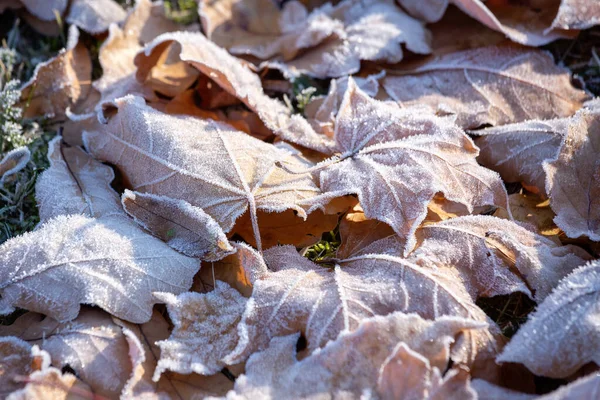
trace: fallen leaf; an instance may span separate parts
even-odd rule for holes
[[[379,220],[391,226],[400,237],[407,240],[407,251],[414,247],[414,232],[427,215],[427,206],[437,193],[442,192],[447,200],[465,205],[470,212],[476,206],[497,205],[508,209],[507,195],[500,179],[495,173],[479,166],[475,161],[478,151],[470,139],[452,122],[427,113],[416,113],[411,110],[404,110],[372,99],[365,95],[354,83],[350,83],[336,120],[334,138],[337,155],[317,165],[322,191],[332,196],[337,195],[357,194],[366,217]]]
[[[40,352],[38,348],[34,348],[28,343],[16,337],[8,335],[3,335],[0,339],[0,395],[4,398],[14,391],[18,390],[24,387],[26,383],[21,380],[37,370],[49,367],[50,361],[48,354],[44,352]]]
[[[303,218],[311,209],[310,200],[321,193],[309,174],[293,175],[276,166],[277,161],[299,168],[307,167],[288,152],[235,130],[228,125],[209,120],[201,120],[189,117],[175,117],[160,113],[145,105],[142,98],[129,96],[112,103],[116,113],[100,131],[83,133],[85,146],[94,156],[117,166],[136,191],[171,197],[189,202],[193,206],[198,207],[215,219],[226,233],[232,229],[236,219],[248,210],[250,214],[257,247],[261,247],[257,211],[281,212],[292,208]],[[187,135],[180,135],[183,130]]]
[[[538,400],[572,400],[581,399],[590,396],[595,396],[599,393],[600,387],[600,376],[597,372],[592,374],[585,376],[557,389],[556,390],[538,398]]]
[[[447,273],[456,274],[456,281],[462,282],[474,299],[508,294],[518,291],[531,295],[530,289],[535,291],[535,299],[540,302],[549,294],[559,281],[591,258],[583,249],[575,246],[560,246],[549,239],[528,230],[511,221],[488,216],[464,216],[422,226],[418,233],[420,245],[409,255],[408,260],[423,267],[428,267],[433,270],[451,268]]]
[[[88,50],[79,40],[79,32],[75,26],[70,26],[67,46],[57,56],[37,65],[31,79],[21,87],[21,102],[24,108],[23,115],[26,119],[37,116],[49,116],[55,118],[64,117],[67,108],[85,100],[91,89],[92,64]]]
[[[43,21],[55,21],[57,17],[63,15],[68,5],[68,0],[19,0],[31,14]]]
[[[58,369],[50,367],[42,371],[35,371],[26,378],[27,385],[22,389],[12,393],[7,398],[7,400],[30,400],[34,399],[55,400],[86,400],[95,395],[89,387],[77,379],[77,377],[69,373],[63,373]]]
[[[557,216],[553,221],[565,232],[568,237],[575,238],[585,235],[594,241],[600,241],[600,112],[583,108],[570,120],[568,131],[560,148],[557,159],[544,162],[543,167],[546,174],[546,189],[550,199],[550,204]]]
[[[189,292],[176,297],[170,294],[166,294],[158,296],[166,303],[170,318],[174,325],[174,329],[168,339],[157,342],[157,346],[162,350],[154,375],[153,380],[158,381],[162,373],[167,370],[183,374],[194,372],[203,375],[211,375],[219,372],[227,365],[221,360],[235,348],[238,338],[237,325],[241,319],[246,302],[245,298],[224,282],[217,281],[214,290],[204,294]]]
[[[209,261],[215,261],[221,259],[234,251],[218,223],[201,209],[193,206],[182,200],[177,200],[167,197],[141,193],[126,190],[122,198],[123,208],[138,224],[174,249],[187,256],[199,258]]]
[[[320,266],[299,255],[293,246],[274,247],[265,251],[265,262],[257,253],[244,266],[253,286],[252,296],[248,302],[238,330],[240,339],[235,350],[222,361],[230,364],[243,361],[254,352],[265,348],[273,337],[301,331],[306,338],[308,351],[313,351],[336,339],[341,332],[355,330],[362,320],[378,315],[385,315],[398,310],[405,312],[416,312],[424,318],[438,318],[443,315],[461,316],[486,322],[486,317],[475,305],[462,286],[440,271],[423,268],[404,259],[383,253],[388,249],[384,240],[374,244],[361,255],[334,262],[334,267]],[[481,337],[471,339],[460,361],[471,365],[480,350],[484,355],[496,345],[488,331],[481,333]]]
[[[480,153],[477,159],[482,165],[498,172],[506,183],[519,182],[528,190],[545,197],[546,193],[545,188],[546,175],[543,169],[542,163],[547,160],[555,159],[559,151],[562,142],[567,133],[569,123],[569,119],[557,119],[553,120],[532,120],[519,123],[483,129],[471,132],[476,136],[475,143],[480,149]]]
[[[469,387],[469,370],[455,368],[445,371],[445,375],[442,379],[442,371],[435,367],[431,367],[428,359],[408,347],[404,342],[400,342],[385,361],[381,367],[377,388],[378,394],[384,399],[407,399],[411,398],[430,399],[440,398],[449,399],[477,399],[476,393]]]
[[[27,147],[20,147],[10,151],[3,156],[0,160],[0,184],[4,183],[8,179],[20,171],[25,168],[31,157],[31,153]]]
[[[511,340],[497,359],[498,362],[510,362],[521,363],[537,375],[558,378],[567,377],[589,362],[600,364],[598,347],[600,342],[597,326],[599,312],[597,299],[600,291],[600,262],[593,261],[579,268],[562,280],[550,295],[543,301]]]
[[[73,0],[70,6],[69,12],[66,18],[66,22],[76,26],[80,29],[92,34],[99,34],[107,31],[111,23],[119,23],[126,18],[127,13],[119,4],[112,0]]]
[[[388,225],[378,220],[367,218],[360,204],[357,204],[348,212],[340,222],[339,229],[341,242],[336,254],[337,257],[343,259],[357,253],[362,249],[380,239],[395,235],[393,229]]]
[[[600,4],[596,2],[591,2],[583,0],[562,0],[556,16],[550,29],[585,29],[590,28],[596,25],[600,25]]]
[[[394,76],[394,72],[389,70],[383,82],[383,86],[389,95],[403,106],[410,106],[416,104],[426,104],[436,109],[439,114],[455,114],[459,125],[464,128],[476,128],[486,124],[500,125],[534,119],[542,119],[572,116],[589,97],[584,91],[576,89],[571,85],[568,71],[556,65],[549,54],[541,51],[507,46],[495,46],[456,52],[439,56],[430,61],[412,68],[408,67],[397,72],[401,75]]]
[[[296,344],[299,338],[299,334],[273,338],[266,349],[251,356],[246,365],[246,373],[236,379],[234,393],[230,392],[227,398],[272,398],[291,397],[296,398],[343,397],[354,398],[365,392],[376,390],[380,368],[399,342],[403,342],[422,355],[432,367],[445,369],[454,349],[461,346],[460,337],[467,332],[485,327],[485,325],[471,320],[445,316],[433,321],[427,321],[416,315],[397,312],[384,317],[378,316],[364,320],[354,332],[343,332],[337,340],[328,342],[325,347],[300,361],[296,360]]]
[[[512,400],[531,400],[535,398],[539,398],[531,394],[522,393],[506,388],[498,386],[481,379],[475,379],[471,381],[471,386],[475,391],[480,399],[493,400],[503,400],[509,398]]]
[[[514,193],[509,196],[509,203],[512,215],[515,221],[520,222],[529,229],[549,238],[558,244],[560,243],[559,235],[561,234],[561,230],[556,225],[553,220],[555,215],[551,208],[549,199],[543,200],[537,195],[524,193]],[[493,215],[500,218],[509,219],[507,212],[499,208]]]
[[[159,291],[181,293],[191,287],[193,277],[198,270],[198,261],[181,255],[159,240],[145,233],[120,209],[116,193],[108,186],[113,177],[112,172],[82,151],[74,149],[61,162],[57,139],[50,148],[50,158],[55,160],[46,174],[46,183],[41,186],[37,197],[42,200],[42,217],[47,219],[36,230],[9,240],[0,245],[0,292],[2,296],[0,307],[4,315],[19,307],[45,314],[62,322],[74,319],[79,313],[80,303],[94,304],[121,318],[136,322],[143,322],[150,318],[152,305],[158,302],[151,292]],[[61,184],[52,186],[53,176],[67,175]],[[65,198],[65,202],[54,204],[48,201]]]
[[[131,374],[131,364],[128,356],[129,348],[121,327],[113,322],[110,315],[100,310],[88,308],[84,308],[75,320],[63,323],[36,313],[28,313],[18,318],[11,326],[0,326],[0,335],[9,335],[18,337],[31,345],[36,345],[49,354],[53,366],[60,368],[68,367],[97,394],[109,398],[118,396]]]

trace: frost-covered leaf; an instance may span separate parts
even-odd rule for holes
[[[475,393],[469,386],[469,370],[456,368],[444,372],[435,367],[431,367],[429,360],[411,349],[404,342],[400,342],[381,366],[377,389],[378,394],[384,399],[461,399],[478,399]],[[446,373],[442,379],[442,372]]]
[[[55,21],[57,17],[63,14],[67,8],[68,4],[68,0],[19,0],[31,14],[43,21]]]
[[[571,116],[589,97],[584,91],[576,89],[571,85],[569,73],[566,69],[556,66],[550,54],[540,51],[504,46],[468,50],[442,55],[420,66],[400,71],[400,75],[394,76],[389,71],[383,83],[384,88],[392,98],[405,106],[416,104],[427,104],[437,109],[440,114],[457,114],[457,124],[465,128],[476,128],[484,124],[500,125],[534,119],[542,119]]]
[[[420,244],[409,256],[409,260],[421,266],[427,266],[433,269],[451,267],[447,273],[456,274],[456,279],[462,282],[475,300],[480,296],[489,297],[507,294],[518,291],[531,295],[530,289],[534,291],[536,300],[541,301],[548,295],[561,279],[591,258],[582,248],[574,246],[559,246],[551,240],[528,230],[511,221],[488,216],[466,216],[449,219],[438,223],[423,225],[418,234]]]
[[[289,1],[280,6],[271,0],[228,0],[224,1],[200,1],[199,12],[204,30],[207,37],[221,47],[228,49],[232,54],[243,55],[251,55],[260,59],[267,59],[280,54],[284,60],[292,59],[302,52],[308,51],[332,36],[338,37],[344,35],[341,21],[333,20],[325,13],[318,10],[309,15],[305,7],[299,1]]]
[[[594,1],[580,0],[561,0],[561,4],[551,27],[553,29],[586,29],[596,25],[600,25],[600,3]]]
[[[587,398],[596,398],[600,393],[600,375],[596,372],[576,380],[564,386],[560,387],[554,391],[538,398],[537,400],[575,400]]]
[[[481,164],[500,173],[505,182],[519,182],[530,191],[544,196],[546,176],[542,165],[544,161],[556,158],[564,137],[567,132],[569,119],[556,119],[554,120],[533,120],[475,131],[471,132],[476,135],[475,143],[480,149],[480,153],[477,159]]]
[[[395,235],[394,231],[389,225],[377,220],[367,218],[360,204],[356,204],[344,217],[340,222],[339,226],[340,238],[340,245],[337,251],[336,256],[343,259],[357,253],[362,249],[374,242],[380,239]]]
[[[543,167],[546,174],[546,189],[551,200],[550,204],[556,215],[555,222],[570,238],[576,238],[584,235],[595,241],[600,241],[600,112],[594,110],[582,109],[570,120],[567,133],[556,160],[545,162]]]
[[[5,154],[0,160],[0,184],[2,184],[6,179],[22,170],[26,166],[30,159],[31,155],[30,150],[26,147],[19,147]]]
[[[569,274],[539,306],[508,344],[498,358],[498,362],[520,362],[537,375],[559,378],[568,377],[590,361],[600,365],[600,332],[597,327],[600,316],[600,305],[598,298],[600,291],[600,262],[593,261]]]
[[[101,310],[85,308],[75,320],[63,323],[36,313],[28,313],[18,318],[11,326],[0,326],[0,335],[10,335],[18,337],[31,345],[36,345],[45,351],[49,353],[53,366],[59,368],[70,367],[96,394],[108,397],[117,397],[131,374],[131,363],[128,356],[129,346],[120,326],[114,323],[111,316]]]
[[[26,378],[27,385],[22,389],[12,393],[5,399],[10,400],[85,400],[94,397],[94,394],[88,386],[82,382],[78,380],[76,376],[69,373],[63,373],[58,369],[52,367],[39,371],[35,371]]]
[[[386,315],[394,311],[415,312],[425,318],[437,318],[443,315],[453,315],[486,321],[485,314],[477,308],[464,288],[451,277],[442,272],[421,267],[404,259],[383,253],[390,250],[384,241],[373,244],[368,253],[337,261],[334,267],[320,266],[299,255],[293,246],[275,247],[265,251],[265,262],[256,254],[244,264],[254,288],[238,329],[240,340],[236,348],[224,361],[230,363],[242,361],[255,351],[265,348],[272,337],[302,331],[307,341],[309,352],[321,347],[330,340],[334,340],[342,331],[355,331],[362,320],[378,315]],[[480,337],[472,338],[460,361],[471,364],[481,350],[484,355],[495,352],[495,343],[489,332],[483,330]]]
[[[238,217],[249,210],[257,246],[260,247],[256,210],[280,213],[291,208],[304,217],[310,209],[310,199],[321,193],[309,174],[294,175],[275,165],[280,162],[297,169],[307,167],[288,152],[235,130],[228,125],[209,120],[201,120],[190,117],[176,117],[160,113],[145,105],[141,98],[129,96],[118,100],[113,105],[118,111],[100,131],[83,133],[87,150],[98,158],[116,165],[128,180],[133,190],[180,199],[202,209],[219,223],[225,233],[230,231]]]
[[[321,398],[354,398],[365,392],[375,392],[381,367],[399,342],[403,342],[427,360],[432,367],[445,370],[452,353],[459,347],[463,346],[462,336],[468,332],[484,328],[486,325],[467,319],[443,316],[432,322],[413,314],[405,314],[397,312],[384,317],[379,316],[363,320],[355,332],[343,332],[337,340],[329,342],[325,347],[300,361],[296,359],[296,346],[299,334],[273,338],[267,349],[251,356],[246,365],[246,372],[236,380],[234,391],[228,394],[228,398]]]
[[[234,251],[218,223],[201,209],[193,206],[182,200],[176,200],[168,197],[134,192],[126,190],[122,198],[123,209],[141,226],[176,250],[188,256],[200,258],[210,261],[216,261],[226,256]]]
[[[55,57],[47,61],[38,64],[30,80],[24,84],[21,90],[21,101],[24,107],[23,117],[48,116],[59,118],[65,116],[65,110],[84,100],[91,91],[91,84],[92,64],[88,50],[79,40],[79,32],[75,26],[70,26],[67,46]]]
[[[415,0],[396,0],[403,8],[407,10],[410,15],[427,22],[436,22],[440,20],[444,14],[448,5],[448,0],[427,0],[423,1]]]
[[[551,208],[549,199],[543,200],[538,195],[530,194],[526,193],[514,193],[509,196],[509,203],[514,220],[519,222],[528,229],[547,237],[548,237],[558,244],[560,243],[559,235],[563,232],[556,226],[553,220],[555,215]],[[493,215],[503,219],[509,219],[508,215],[505,210],[498,209]]]
[[[471,386],[475,391],[477,393],[478,399],[485,400],[503,400],[507,399],[516,400],[531,400],[538,397],[531,394],[522,393],[506,388],[495,385],[487,381],[480,379],[475,379],[471,381]]]
[[[228,93],[237,98],[257,114],[267,127],[282,138],[318,150],[325,149],[321,135],[317,135],[305,119],[297,115],[291,115],[289,108],[279,101],[271,98],[264,94],[260,78],[238,59],[232,56],[225,50],[217,46],[200,33],[177,32],[165,34],[158,37],[146,46],[144,50],[136,56],[135,63],[138,68],[136,75],[138,80],[143,84],[150,76],[153,69],[166,51],[170,59],[174,58],[174,54],[179,54],[179,59],[190,64]]]
[[[499,31],[515,42],[531,46],[541,46],[561,38],[574,37],[576,32],[571,33],[563,30],[552,30],[553,21],[557,14],[556,1],[546,1],[530,0],[522,2],[508,2],[500,1],[496,2],[479,0],[450,0],[454,4],[467,14],[492,29]]]
[[[157,343],[161,350],[160,359],[154,374],[154,380],[158,381],[161,374],[167,370],[185,374],[193,372],[203,375],[211,375],[217,373],[226,365],[221,360],[235,348],[238,340],[237,325],[241,319],[246,301],[239,293],[224,282],[217,281],[214,290],[204,294],[190,292],[182,294],[176,297],[170,294],[162,295],[161,299],[166,302],[170,318],[174,325],[173,331],[168,339]]]
[[[128,13],[118,4],[112,0],[74,0],[71,4],[66,20],[67,23],[72,24],[85,31],[92,34],[98,34],[107,31],[110,24],[114,23],[118,23],[124,20]]]
[[[478,165],[475,160],[478,151],[471,140],[452,122],[425,112],[417,113],[410,109],[405,110],[372,99],[365,95],[354,83],[350,83],[336,120],[335,133],[335,150],[339,154],[317,165],[321,170],[319,176],[322,190],[332,195],[357,194],[365,214],[369,218],[376,219],[390,225],[399,236],[407,240],[407,250],[414,246],[414,232],[427,215],[427,206],[437,193],[443,193],[446,199],[464,205],[470,212],[476,206],[497,205],[507,209],[507,196],[501,180],[497,174]]]
[[[36,197],[41,221],[47,221],[59,215],[81,214],[90,217],[98,217],[114,214],[123,214],[116,192],[109,186],[115,176],[112,169],[94,159],[78,147],[71,147],[63,143],[60,136],[54,139],[49,143],[48,158],[50,162],[50,168],[43,172],[36,182]]]
[[[21,379],[38,370],[48,368],[50,362],[49,355],[38,348],[34,348],[28,343],[16,337],[3,334],[0,338],[0,395],[3,399],[12,392],[22,388],[26,384]]]

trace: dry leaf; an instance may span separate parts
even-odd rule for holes
[[[600,365],[600,339],[597,321],[600,314],[598,295],[600,291],[600,262],[593,261],[569,274],[539,306],[508,344],[498,358],[498,362],[520,362],[537,375],[558,378],[568,377],[590,361]]]
[[[55,57],[47,61],[38,64],[30,80],[24,84],[21,90],[21,102],[24,106],[23,116],[27,118],[37,116],[49,116],[55,118],[64,117],[66,108],[74,106],[78,103],[84,101],[91,89],[91,83],[92,65],[89,53],[85,46],[79,42],[79,32],[75,26],[70,26],[67,46]]]
[[[567,385],[560,387],[554,391],[538,398],[538,400],[575,400],[587,398],[597,398],[600,393],[600,375],[597,373],[593,373],[582,378],[576,380]]]
[[[0,326],[0,335],[10,335],[18,337],[31,345],[36,345],[49,353],[53,366],[59,368],[70,367],[80,379],[90,386],[94,393],[111,398],[117,397],[131,374],[131,363],[128,356],[129,346],[120,326],[114,323],[109,314],[97,309],[84,308],[75,320],[63,323],[36,313],[28,313],[18,318],[11,326]]]
[[[543,300],[560,281],[564,277],[591,258],[583,249],[575,246],[559,246],[549,239],[528,230],[513,222],[489,216],[464,216],[450,219],[433,224],[426,224],[419,231],[419,245],[409,256],[408,260],[424,267],[443,270],[450,267],[449,273],[456,274],[456,280],[462,282],[475,301],[479,296],[489,297],[512,293],[518,291],[531,295],[530,289],[534,291],[537,302]]]
[[[170,318],[175,327],[167,340],[157,342],[157,346],[161,348],[160,359],[155,370],[153,380],[158,381],[162,373],[167,370],[183,374],[188,374],[193,372],[203,375],[211,375],[219,372],[227,364],[221,361],[226,356],[235,348],[238,340],[237,326],[242,316],[246,303],[246,299],[224,282],[217,281],[213,291],[203,294],[190,292],[182,294],[176,297],[170,294],[166,294],[158,296],[167,304]]]
[[[594,241],[600,241],[600,112],[586,109],[582,109],[570,121],[567,133],[556,160],[545,162],[543,166],[546,173],[546,189],[551,200],[550,204],[557,216],[553,221],[565,232],[568,237],[575,238],[585,235]]]
[[[541,200],[539,196],[533,194],[521,193],[514,193],[509,196],[509,203],[512,215],[515,221],[520,222],[522,226],[527,228],[549,238],[560,245],[560,240],[558,236],[562,231],[554,224],[553,219],[555,215],[551,208],[549,199]],[[500,218],[507,219],[509,218],[505,210],[498,209],[493,215]]]
[[[145,105],[142,98],[129,96],[112,103],[117,112],[100,131],[83,133],[86,147],[95,157],[116,165],[128,180],[133,190],[180,199],[200,208],[216,220],[225,232],[230,232],[237,218],[249,209],[255,238],[260,248],[257,211],[280,212],[290,209],[295,210],[303,217],[310,211],[310,199],[321,193],[309,174],[293,175],[274,165],[279,161],[297,168],[307,168],[305,164],[286,151],[235,130],[228,125],[208,120],[201,120],[189,117],[175,117],[160,113]]]
[[[461,51],[439,56],[428,62],[417,67],[398,71],[402,75],[394,76],[390,70],[383,82],[383,86],[390,96],[402,105],[426,104],[432,106],[441,114],[455,114],[459,125],[465,128],[476,128],[486,124],[499,125],[533,119],[541,119],[571,116],[589,97],[584,91],[576,89],[571,85],[569,74],[566,69],[555,65],[550,54],[541,51],[505,46],[500,46]]]
[[[201,33],[176,32],[178,33],[163,34],[147,45],[144,50],[136,56],[135,63],[138,68],[136,75],[139,82],[145,82],[163,53],[172,49],[179,49],[179,56],[180,60],[188,63],[197,69],[225,91],[240,100],[260,117],[265,126],[284,139],[292,141],[309,148],[324,150],[322,135],[317,135],[305,119],[297,115],[291,115],[290,111],[282,102],[270,98],[264,94],[260,79],[247,66],[224,50],[208,40]]]
[[[552,24],[551,29],[586,29],[596,25],[600,25],[600,3],[586,0],[562,0],[556,16]]]
[[[475,143],[480,149],[480,153],[477,159],[482,165],[498,172],[505,182],[520,182],[529,191],[545,196],[545,187],[546,175],[541,164],[545,161],[556,158],[564,137],[568,131],[569,119],[557,119],[545,121],[536,120],[473,131],[476,136]]]
[[[122,198],[123,209],[141,226],[176,250],[187,256],[199,258],[210,261],[215,261],[221,259],[234,251],[218,223],[201,209],[193,206],[182,200],[175,200],[167,197],[141,193],[126,190]]]
[[[331,19],[326,13],[318,10],[308,15],[306,8],[297,1],[284,2],[281,6],[270,0],[228,0],[224,1],[200,1],[199,12],[204,30],[207,37],[221,47],[228,49],[232,54],[243,55],[251,55],[260,59],[267,59],[280,54],[285,61],[295,58],[299,53],[307,51],[333,36],[339,37],[343,35],[343,24],[339,21]]]
[[[469,370],[462,368],[455,368],[445,371],[445,375],[442,379],[442,371],[435,367],[431,367],[429,360],[418,353],[410,349],[404,342],[400,342],[381,366],[377,389],[378,394],[384,399],[454,399],[458,400],[469,399],[478,399],[476,394],[469,386]]]
[[[223,360],[227,363],[235,363],[243,360],[257,350],[264,349],[272,337],[302,331],[307,340],[309,352],[321,347],[330,340],[334,340],[342,331],[354,331],[362,320],[378,315],[385,315],[397,310],[405,312],[416,312],[424,318],[437,318],[443,315],[458,315],[483,321],[487,319],[474,304],[462,286],[440,272],[424,268],[400,258],[383,253],[390,248],[382,241],[373,244],[366,254],[336,261],[334,267],[320,266],[301,256],[290,246],[275,247],[265,251],[265,262],[255,253],[244,266],[254,288],[238,329],[240,340],[235,350]],[[495,345],[489,333],[483,335],[469,343],[475,347],[466,350],[468,360],[460,360],[470,364],[481,347],[492,352]]]
[[[86,400],[95,396],[88,386],[77,379],[77,377],[69,373],[63,373],[58,369],[50,367],[44,370],[34,372],[26,378],[27,385],[22,389],[12,393],[5,399],[9,400]]]
[[[23,388],[25,385],[23,379],[37,370],[49,367],[50,361],[49,355],[45,352],[41,351],[36,347],[32,348],[30,344],[16,337],[4,333],[0,339],[0,396],[4,398],[14,391]]]
[[[117,194],[108,186],[113,176],[108,167],[102,165],[80,150],[67,151],[64,159],[57,147],[60,139],[56,139],[50,147],[49,157],[54,160],[52,166],[41,179],[43,183],[38,186],[38,193],[45,222],[34,231],[7,241],[0,246],[0,292],[2,296],[0,308],[5,315],[18,307],[43,313],[61,321],[67,321],[77,317],[80,303],[94,304],[123,319],[142,323],[150,318],[152,306],[158,301],[151,292],[160,291],[178,293],[185,291],[192,285],[192,278],[198,270],[198,261],[181,255],[159,240],[145,233],[120,209]],[[63,175],[63,184],[53,185],[54,177]]]
[[[349,257],[353,254],[357,254],[360,250],[380,239],[395,235],[393,230],[389,225],[377,220],[367,218],[360,204],[356,204],[344,217],[340,222],[339,229],[341,241],[337,251],[336,256],[341,259]]]
[[[417,113],[412,110],[404,110],[369,98],[351,82],[337,116],[335,127],[335,149],[339,154],[317,165],[322,190],[330,195],[357,194],[366,217],[379,220],[391,226],[398,235],[407,240],[407,252],[414,246],[414,232],[427,215],[427,206],[437,193],[442,192],[447,200],[465,205],[470,212],[476,206],[497,205],[508,209],[507,195],[499,177],[496,173],[479,166],[475,161],[478,151],[471,140],[453,122],[425,113]]]
[[[434,321],[427,321],[416,315],[397,312],[384,317],[379,316],[363,320],[355,332],[343,332],[337,340],[329,342],[325,347],[300,361],[296,359],[296,346],[299,334],[273,338],[267,349],[251,356],[246,365],[246,372],[235,381],[235,393],[230,392],[227,398],[356,398],[360,395],[376,389],[380,368],[399,342],[403,342],[422,355],[434,368],[445,369],[453,351],[460,346],[460,337],[467,332],[485,327],[485,325],[472,320],[443,316]]]
[[[30,159],[31,155],[30,150],[26,147],[20,147],[10,151],[3,156],[0,160],[0,184],[4,183],[6,179],[13,175],[17,173],[24,168],[25,168]]]
[[[31,14],[37,18],[43,21],[55,21],[57,17],[63,15],[68,5],[68,0],[19,0]]]
[[[126,18],[127,13],[119,4],[112,0],[73,0],[66,18],[67,24],[72,24],[85,31],[92,34],[99,34],[107,31],[110,24],[119,23]]]
[[[475,391],[479,399],[484,400],[503,400],[507,399],[516,400],[531,400],[535,398],[539,398],[533,395],[519,392],[495,385],[487,381],[480,379],[475,379],[471,381],[471,386]]]

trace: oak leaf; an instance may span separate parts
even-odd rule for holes
[[[589,98],[585,92],[574,88],[570,82],[570,76],[566,69],[556,66],[550,55],[544,52],[507,46],[494,46],[451,53],[439,56],[421,65],[399,71],[400,75],[394,76],[390,70],[383,82],[383,87],[392,98],[404,106],[416,104],[427,104],[438,110],[440,114],[455,114],[459,125],[465,128],[476,128],[486,124],[499,125],[533,119],[541,119],[571,116]]]
[[[570,120],[567,133],[561,146],[556,160],[546,161],[543,166],[546,176],[546,189],[550,199],[550,204],[557,216],[554,221],[565,233],[568,237],[576,238],[584,235],[595,241],[600,241],[600,112],[595,110],[582,109]]]
[[[289,152],[235,130],[228,125],[209,120],[201,120],[189,117],[176,117],[160,113],[145,105],[142,98],[129,96],[112,103],[116,113],[101,130],[94,132],[85,132],[83,136],[86,147],[95,157],[116,165],[128,180],[132,189],[140,192],[173,197],[200,208],[217,221],[225,233],[233,228],[235,220],[245,212],[249,211],[257,247],[261,247],[257,216],[257,211],[280,212],[290,209],[295,210],[303,217],[312,210],[311,199],[321,193],[309,174],[291,174],[275,164],[281,162],[294,168],[306,168],[306,164]],[[181,135],[182,129],[187,134]]]
[[[434,368],[445,370],[452,353],[456,347],[461,347],[460,338],[467,332],[484,328],[485,324],[467,319],[443,316],[434,321],[423,320],[419,315],[396,312],[384,317],[379,316],[363,320],[354,332],[345,332],[318,351],[299,361],[295,357],[297,343],[299,334],[273,338],[266,349],[251,356],[246,365],[246,372],[236,380],[234,391],[228,394],[228,398],[279,398],[283,397],[304,398],[347,398],[356,397],[368,391],[376,392],[380,368],[399,342],[403,342],[420,355]]]
[[[407,241],[407,252],[414,246],[414,232],[427,215],[427,206],[437,193],[441,192],[450,201],[464,205],[470,212],[476,206],[497,205],[508,209],[507,195],[501,181],[497,174],[478,165],[475,160],[478,151],[471,140],[451,121],[424,112],[418,113],[374,100],[365,95],[354,83],[350,83],[336,120],[334,138],[336,155],[317,165],[322,190],[331,196],[338,195],[357,194],[366,217],[379,220],[391,226],[398,235]]]
[[[538,307],[504,349],[496,361],[521,363],[537,375],[558,378],[567,377],[589,362],[593,362],[600,366],[599,350],[600,342],[596,321],[600,312],[597,299],[600,291],[600,262],[593,261],[579,268],[562,280],[554,290]]]

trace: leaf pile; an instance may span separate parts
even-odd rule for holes
[[[38,177],[34,191],[41,221],[32,231],[0,243],[0,396],[10,399],[120,398],[124,399],[263,398],[487,399],[500,398],[578,399],[598,390],[600,362],[600,102],[572,83],[569,71],[557,65],[549,53],[533,48],[600,24],[600,7],[592,0],[532,1],[483,1],[344,0],[339,2],[252,0],[199,1],[198,21],[179,26],[172,7],[140,0],[129,10],[112,1],[23,1],[0,3],[46,35],[69,30],[65,50],[37,66],[31,80],[11,96],[27,117],[44,116],[63,129],[48,145],[49,168]],[[498,325],[515,295],[537,306],[522,325],[508,330]],[[26,146],[2,154],[0,182],[14,180],[31,156]],[[94,61],[89,39],[103,40]],[[509,298],[498,314],[485,306]],[[92,80],[93,64],[102,67],[100,78]],[[316,82],[326,95],[299,83]],[[551,393],[543,382],[562,386]]]

